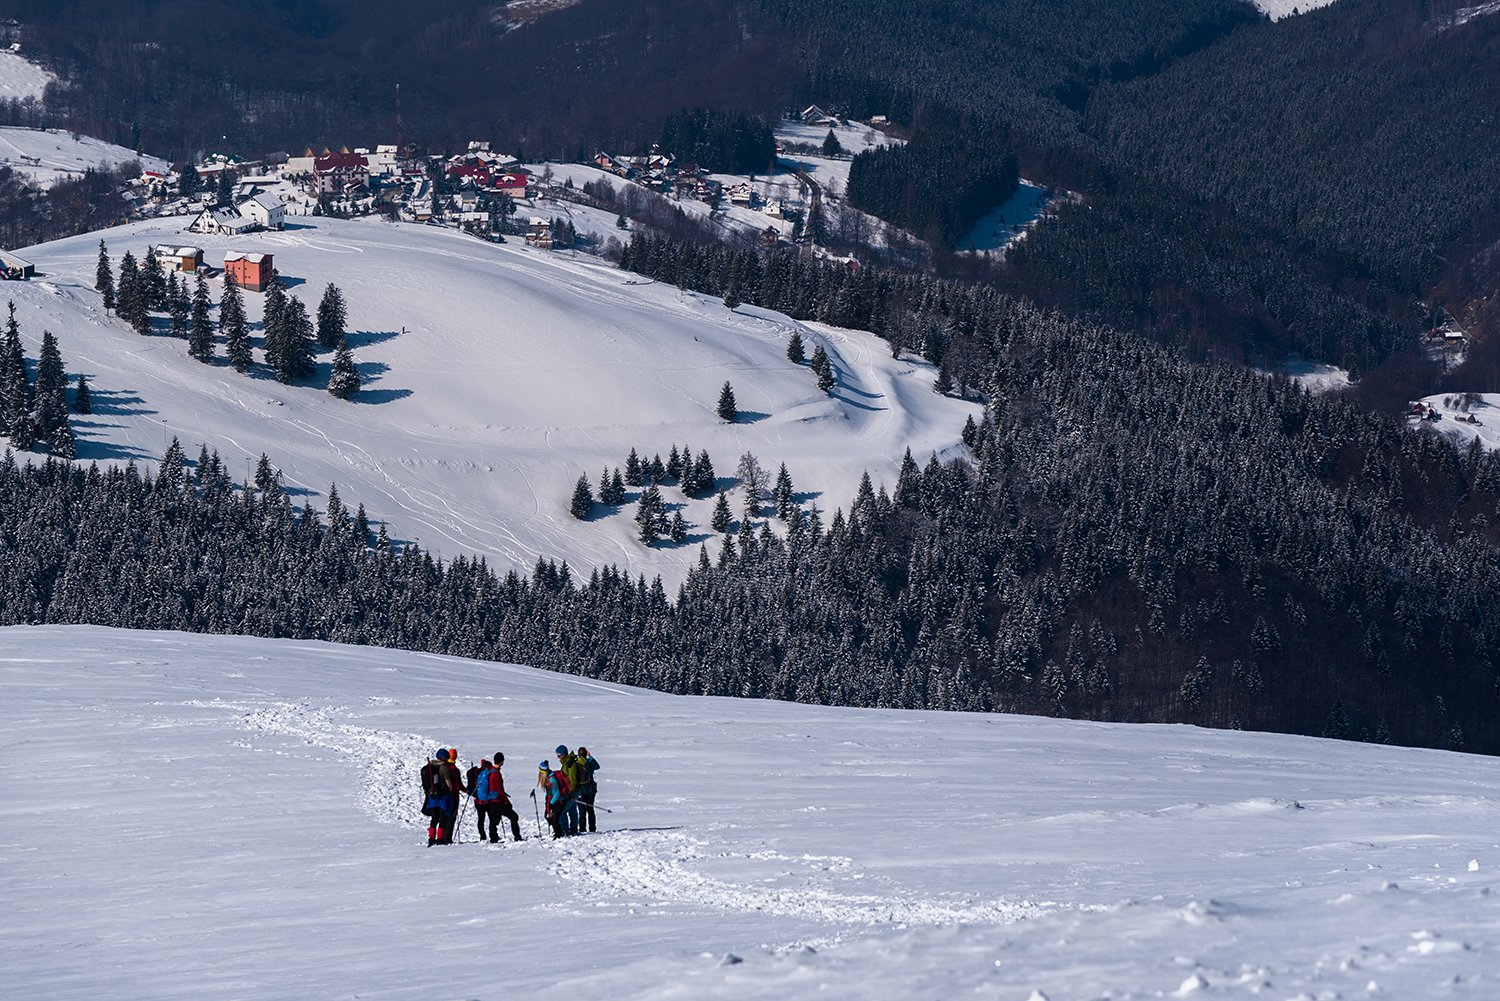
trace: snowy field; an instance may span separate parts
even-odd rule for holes
[[[13,627],[0,631],[0,734],[7,763],[0,809],[0,965],[8,995],[30,999],[533,997],[636,999],[1116,999],[1156,997],[1482,999],[1500,996],[1500,835],[1500,760],[1445,752],[1177,726],[1105,724],[1024,717],[825,708],[783,703],[669,696],[521,668],[353,646],[76,627]],[[477,845],[469,813],[456,846],[427,849],[415,771],[437,745],[458,746],[462,762],[504,751],[508,791],[524,814],[526,843]],[[557,843],[538,839],[528,794],[536,763],[558,743],[585,743],[601,762],[600,833]]]
[[[1047,201],[1044,188],[1022,178],[1018,189],[1007,202],[980,219],[967,237],[958,242],[959,249],[965,249],[972,243],[977,250],[1002,253],[1023,236],[1040,217]]]
[[[97,412],[74,418],[81,460],[156,462],[175,434],[193,459],[203,443],[220,453],[238,482],[262,451],[269,455],[298,506],[309,498],[321,509],[333,482],[350,508],[363,501],[372,522],[387,521],[392,535],[443,555],[480,554],[503,568],[529,570],[539,556],[563,560],[583,572],[612,563],[633,574],[661,574],[670,589],[697,558],[700,541],[716,554],[711,497],[690,501],[673,486],[663,492],[690,525],[687,544],[646,549],[635,540],[634,501],[580,523],[567,510],[579,474],[596,486],[603,466],[622,466],[631,447],[665,460],[672,444],[708,451],[724,489],[747,450],[773,473],[785,461],[803,503],[847,508],[864,470],[892,489],[905,448],[919,458],[965,454],[959,436],[965,418],[979,407],[932,393],[933,368],[920,360],[893,361],[885,343],[865,333],[833,329],[747,306],[728,312],[720,300],[657,284],[583,256],[487,243],[438,227],[318,218],[313,225],[237,238],[182,233],[179,219],[148,221],[26,249],[42,277],[3,289],[15,302],[28,358],[36,359],[43,328],[57,335],[70,378],[87,373]],[[325,393],[331,358],[323,354],[315,380],[283,387],[258,363],[253,376],[236,374],[222,356],[207,368],[187,356],[183,340],[138,336],[116,317],[106,316],[93,286],[98,242],[103,236],[116,263],[125,249],[142,258],[149,244],[201,246],[209,263],[221,265],[225,251],[272,252],[276,266],[313,313],[328,281],[340,286],[349,304],[351,343],[367,386],[356,398],[342,403]],[[821,394],[812,373],[785,360],[787,341],[798,328],[809,352],[822,343],[838,375],[833,396]],[[726,379],[733,385],[742,418],[729,426],[713,410]],[[252,320],[260,318],[262,295],[245,293]],[[733,490],[730,503],[737,515],[743,498]]]
[[[24,99],[28,97],[40,99],[44,92],[46,85],[56,79],[51,73],[17,53],[0,48],[0,99],[7,100]]]
[[[132,150],[85,136],[74,138],[70,133],[59,130],[40,130],[17,127],[0,127],[0,162],[29,179],[31,183],[44,188],[63,178],[80,176],[89,168],[114,167],[132,160],[140,160],[143,168],[164,173],[170,169],[170,164],[158,158],[138,155]]]

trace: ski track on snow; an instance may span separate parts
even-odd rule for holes
[[[1039,917],[1060,906],[1051,902],[930,898],[898,892],[892,895],[839,893],[818,881],[850,872],[853,860],[841,857],[791,856],[771,851],[749,853],[711,850],[707,842],[679,831],[619,831],[551,843],[556,856],[548,872],[577,886],[579,896],[645,897],[654,902],[813,920],[834,924],[913,926],[968,924],[1002,925]],[[380,823],[417,827],[421,796],[413,779],[419,763],[426,760],[434,738],[340,723],[332,715],[340,710],[286,702],[252,703],[192,700],[180,705],[232,714],[232,722],[253,735],[297,738],[312,746],[329,749],[366,767],[358,798],[359,809]],[[720,880],[698,870],[697,864],[720,859],[796,865],[808,870],[795,886],[770,887]]]
[[[280,702],[254,704],[216,700],[181,703],[186,706],[236,713],[236,724],[255,734],[299,737],[309,745],[330,749],[366,766],[365,780],[360,786],[358,807],[378,822],[415,827],[422,803],[414,778],[422,762],[426,761],[436,741],[416,734],[402,734],[336,722],[329,714],[338,710]]]
[[[561,841],[554,845],[560,855],[549,870],[564,879],[582,884],[586,894],[645,897],[665,903],[703,906],[721,910],[752,912],[852,925],[892,924],[897,925],[1008,924],[1043,915],[1059,906],[1049,902],[948,900],[908,895],[844,894],[815,884],[816,874],[804,878],[799,886],[779,888],[748,885],[716,879],[692,868],[693,864],[718,857],[812,865],[817,870],[846,871],[852,864],[850,859],[806,856],[794,857],[768,851],[751,854],[709,851],[705,842],[676,831],[627,831]]]

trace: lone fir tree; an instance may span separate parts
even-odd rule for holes
[[[730,382],[726,381],[722,387],[716,408],[717,417],[730,423],[736,422],[738,414],[735,396]]]
[[[99,245],[99,256],[96,271],[96,290],[101,293],[107,314],[115,308],[115,286],[110,262],[105,242],[102,238]]]
[[[92,411],[91,396],[87,380],[85,375],[79,374],[74,400],[74,411],[80,414],[89,415]]]

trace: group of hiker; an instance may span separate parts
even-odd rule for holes
[[[522,841],[519,817],[505,791],[501,770],[505,759],[501,751],[469,767],[466,773],[459,773],[457,749],[439,748],[422,768],[423,813],[428,819],[428,846],[453,843],[463,795],[473,798],[480,841],[500,842],[501,820],[508,820],[515,841]],[[600,766],[584,746],[571,751],[564,744],[555,748],[559,766],[554,770],[546,759],[540,763],[537,786],[543,793],[547,819],[553,838],[597,831],[594,804],[598,786],[594,776]]]

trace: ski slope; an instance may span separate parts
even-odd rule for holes
[[[86,373],[97,408],[93,417],[75,417],[81,460],[156,462],[175,435],[193,459],[203,444],[220,453],[238,482],[263,451],[280,471],[294,501],[324,507],[330,483],[350,508],[364,502],[370,519],[440,555],[482,554],[498,565],[529,570],[540,555],[584,571],[607,564],[675,583],[697,559],[700,542],[718,552],[709,523],[713,497],[690,501],[673,486],[663,492],[690,525],[687,543],[648,549],[635,540],[634,500],[579,523],[567,513],[573,487],[581,473],[597,488],[601,468],[622,466],[630,448],[666,459],[672,444],[708,451],[725,490],[742,454],[751,451],[772,474],[785,461],[803,503],[831,512],[850,503],[864,469],[892,488],[906,447],[917,457],[961,455],[960,427],[979,406],[933,394],[934,370],[921,360],[893,360],[885,343],[865,333],[828,328],[745,305],[728,312],[720,300],[657,284],[584,256],[538,250],[515,241],[499,246],[438,227],[300,217],[284,231],[229,238],[185,233],[183,218],[147,221],[26,249],[42,276],[2,290],[14,299],[28,357],[35,359],[44,328],[56,333],[70,378]],[[94,286],[98,241],[103,237],[116,264],[126,249],[140,259],[150,244],[201,246],[209,263],[221,266],[226,251],[265,252],[313,315],[327,282],[341,287],[349,307],[349,340],[367,385],[353,401],[337,401],[325,392],[332,354],[322,354],[315,379],[293,386],[279,385],[259,361],[252,375],[237,375],[222,356],[207,367],[187,357],[186,342],[161,335],[142,338],[104,310]],[[800,329],[808,354],[822,343],[838,375],[832,397],[818,391],[814,374],[785,360],[792,330]],[[724,381],[732,383],[742,417],[733,425],[718,421],[714,409]],[[259,321],[262,295],[246,292],[247,311]],[[734,490],[729,499],[738,514],[743,496]]]
[[[247,999],[380,998],[841,999],[1492,998],[1500,994],[1499,761],[1461,754],[1179,726],[1107,724],[1010,716],[867,710],[663,695],[517,667],[411,653],[305,642],[51,626],[0,630],[0,731],[6,763],[0,807],[0,962],[7,995],[37,1001],[230,997]],[[458,845],[427,849],[415,772],[437,745],[457,746],[463,761],[505,752],[507,788],[524,815],[527,842],[478,845],[468,816]],[[586,744],[601,763],[600,833],[556,843],[539,839],[527,795],[537,762],[558,743]]]
[[[50,72],[16,52],[6,49],[0,49],[0,99],[8,100],[41,99],[48,83],[56,79]]]

